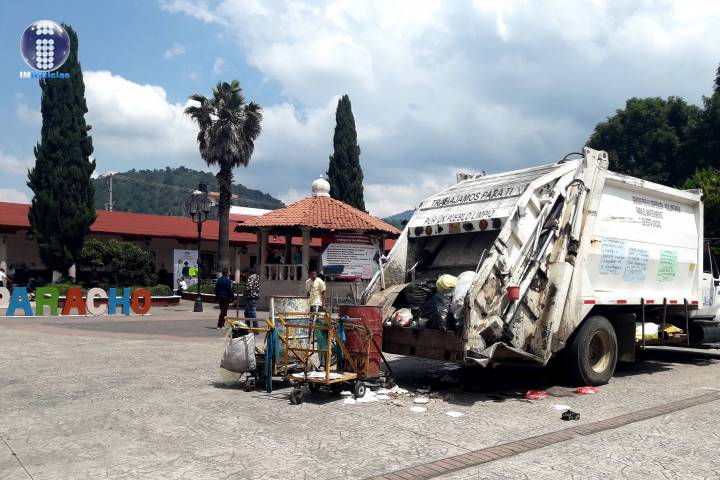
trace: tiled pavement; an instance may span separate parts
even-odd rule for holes
[[[391,360],[400,384],[411,389],[418,383],[434,386],[426,413],[411,413],[412,396],[397,401],[346,406],[329,393],[315,394],[302,406],[290,406],[286,387],[269,394],[225,388],[218,380],[217,365],[222,347],[220,336],[206,328],[213,311],[197,319],[183,310],[148,317],[143,328],[126,322],[143,322],[143,318],[115,319],[117,329],[89,325],[99,319],[0,320],[0,479],[129,478],[275,478],[296,479],[367,478],[426,464],[416,472],[428,476],[431,469],[444,478],[644,478],[641,473],[678,478],[719,478],[715,452],[719,450],[720,402],[712,402],[646,419],[621,416],[669,404],[714,393],[713,388],[720,388],[718,355],[711,352],[648,352],[643,361],[624,369],[596,395],[576,396],[569,387],[556,386],[538,370],[497,370],[480,374],[477,387],[466,391],[457,385],[457,371],[453,366],[397,357]],[[520,399],[517,393],[534,387],[549,388],[551,399],[533,402]],[[566,404],[583,415],[578,422],[562,422],[554,404]],[[436,462],[458,469],[449,473],[432,465]],[[496,454],[498,458],[475,467],[474,462]],[[445,415],[448,410],[464,414],[458,419]],[[563,441],[534,449],[550,439]]]

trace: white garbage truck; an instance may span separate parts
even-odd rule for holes
[[[703,196],[701,190],[680,190],[609,171],[607,153],[587,148],[574,159],[565,159],[557,163],[491,175],[471,176],[421,202],[362,296],[366,304],[381,306],[384,312],[383,351],[455,362],[463,365],[484,367],[492,364],[522,362],[546,364],[554,357],[563,363],[571,379],[580,385],[598,385],[610,381],[618,361],[634,361],[636,349],[650,345],[711,348],[720,346],[720,324],[715,317],[720,303],[718,270],[703,239]],[[437,277],[456,279],[455,290],[431,291]],[[422,317],[441,316],[443,321],[433,323]]]

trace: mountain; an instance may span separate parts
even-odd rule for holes
[[[404,228],[403,221],[408,221],[412,216],[415,210],[408,210],[392,215],[383,219],[386,222],[400,229]]]
[[[209,191],[217,191],[217,179],[213,173],[194,170],[183,167],[174,168],[166,167],[165,169],[147,170],[132,170],[114,173],[112,179],[114,211],[184,216],[184,201],[191,192],[197,189],[199,183],[206,183]],[[280,200],[258,190],[250,189],[240,184],[233,184],[233,193],[239,197],[232,201],[233,205],[267,209],[275,209],[285,206]],[[105,176],[93,180],[95,187],[95,205],[97,209],[105,209],[108,198],[109,177]]]

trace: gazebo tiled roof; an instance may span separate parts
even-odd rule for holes
[[[235,232],[256,232],[262,228],[268,228],[272,233],[287,234],[297,234],[303,228],[309,228],[315,233],[323,231],[357,232],[371,234],[386,234],[390,236],[398,236],[401,232],[396,228],[379,219],[342,202],[314,190],[314,195],[303,199],[286,207],[271,211],[263,215],[247,219],[235,227]]]

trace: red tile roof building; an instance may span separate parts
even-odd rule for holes
[[[246,219],[240,222],[235,228],[236,232],[254,232],[261,228],[269,228],[271,233],[275,230],[292,233],[298,235],[303,227],[317,231],[321,230],[332,231],[346,231],[361,232],[365,234],[386,234],[390,236],[396,236],[400,234],[399,230],[381,220],[342,202],[327,196],[315,196],[305,198],[286,207],[271,211],[263,215]]]

